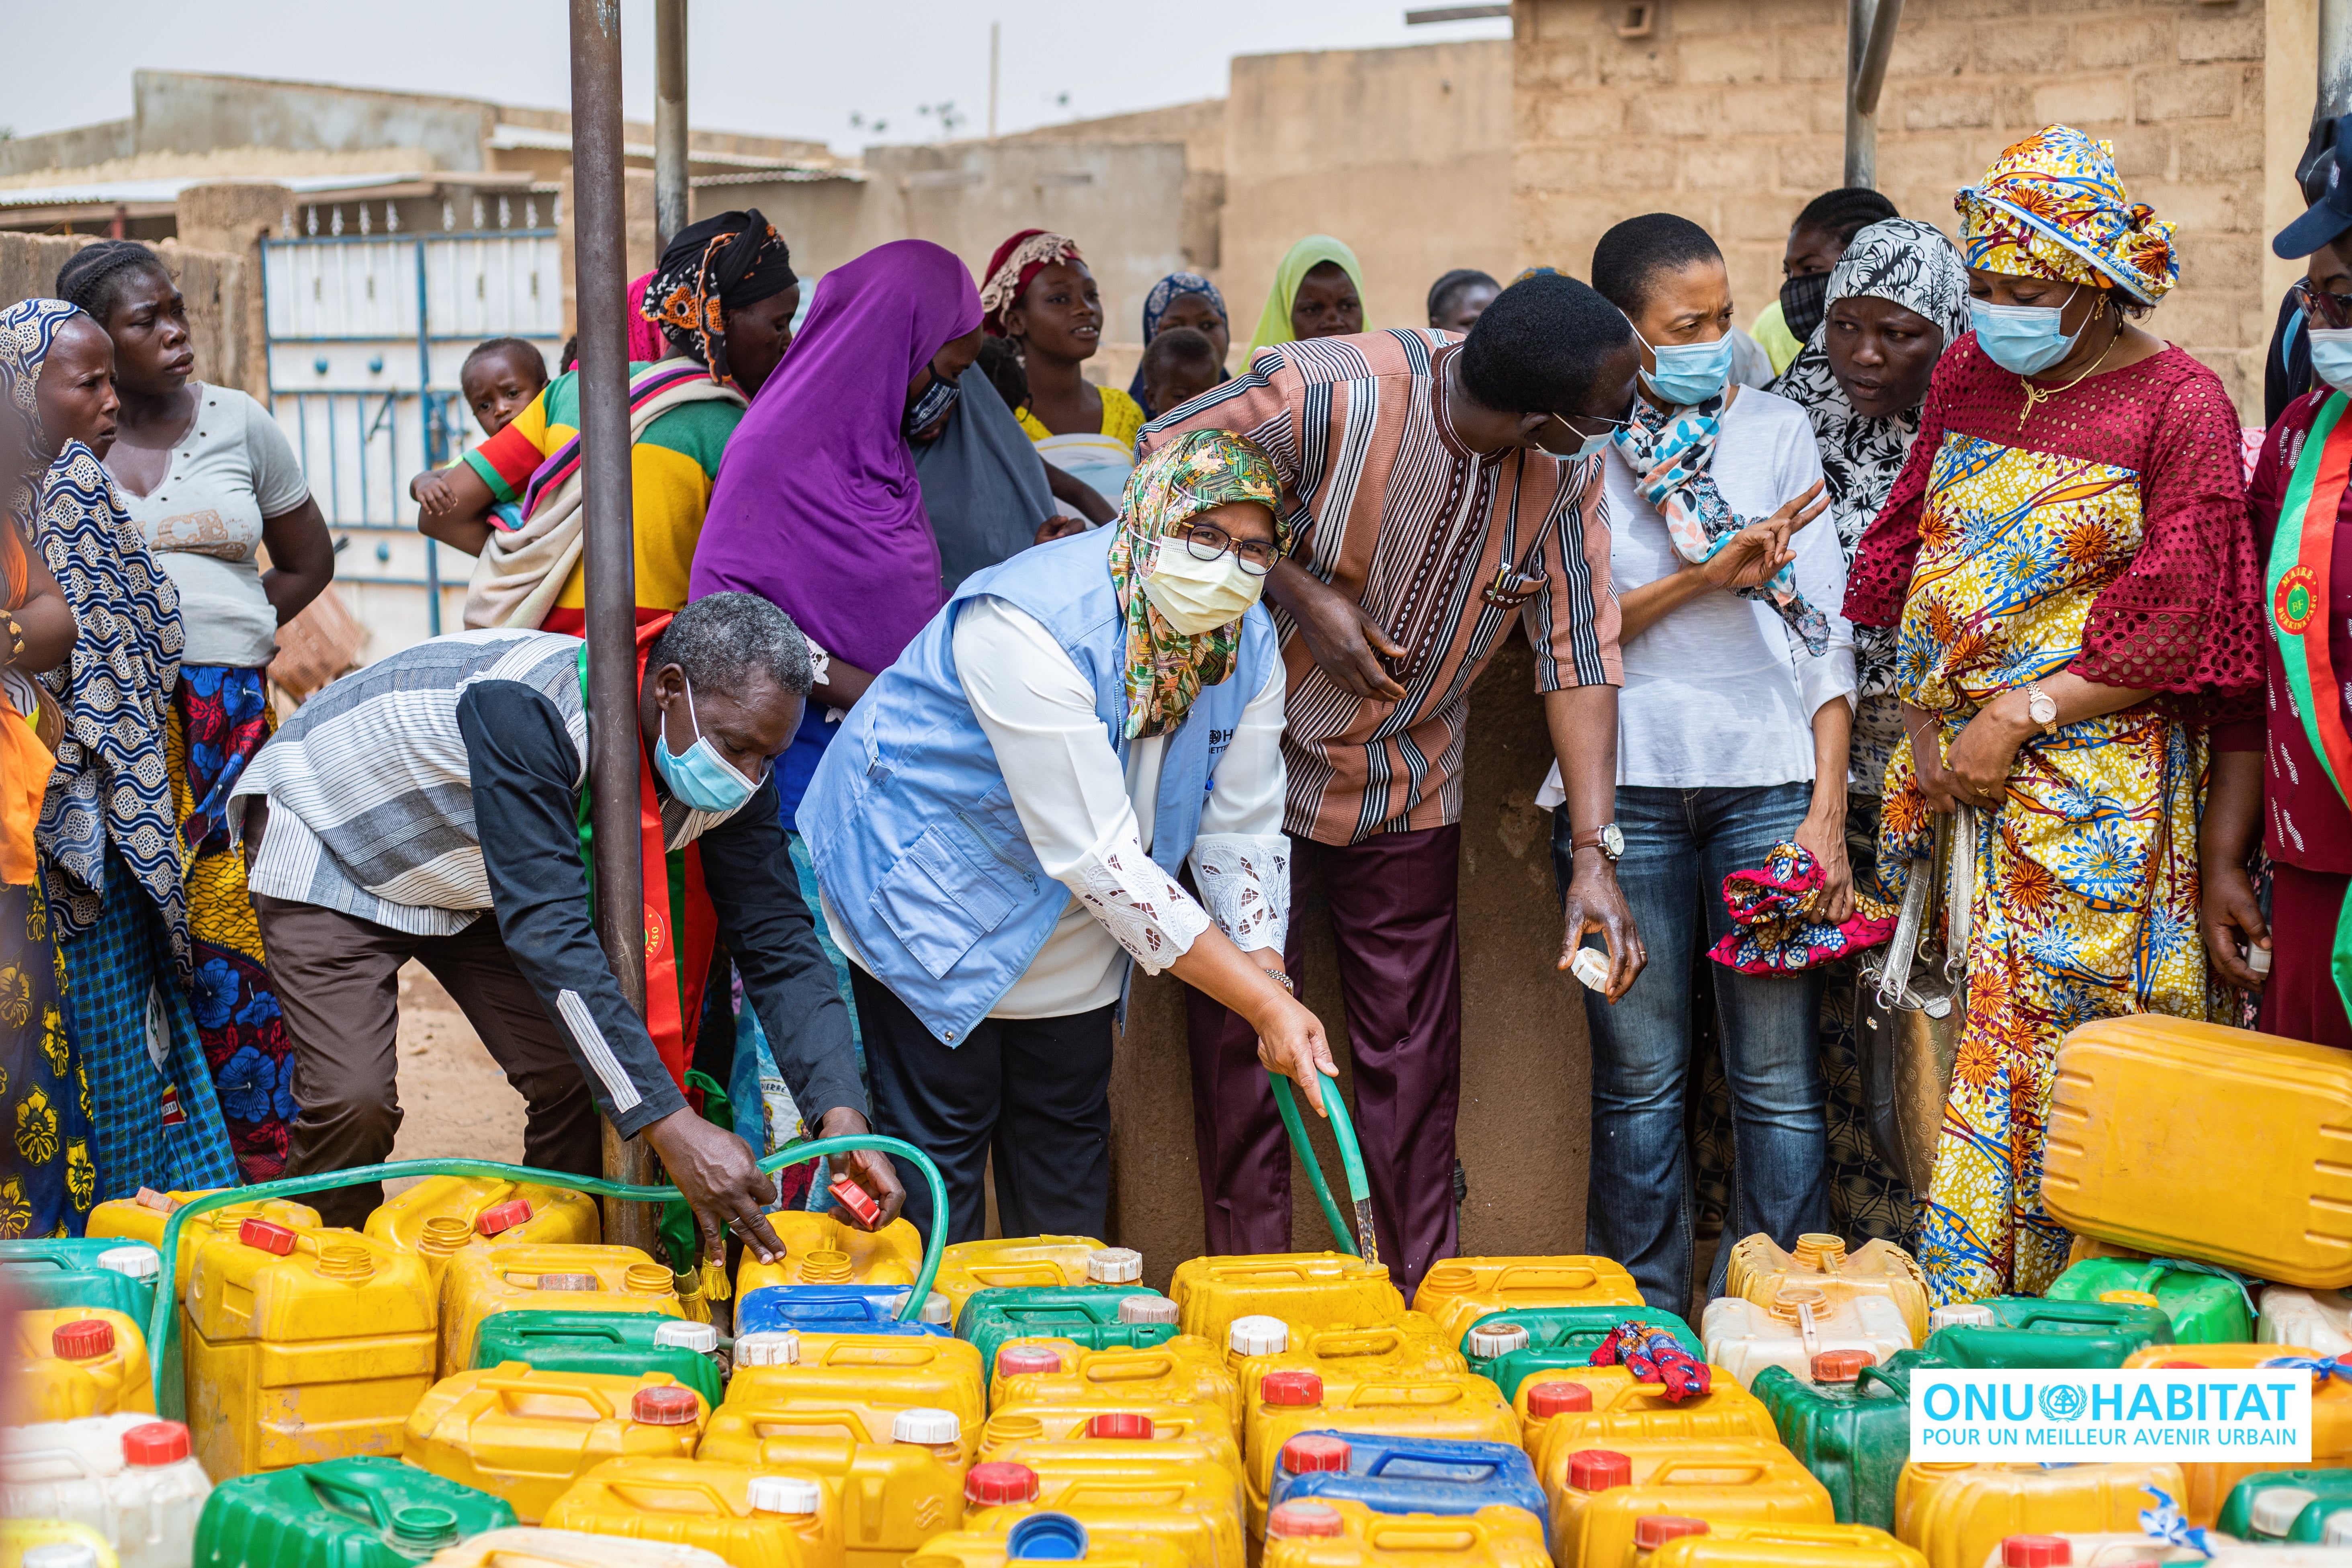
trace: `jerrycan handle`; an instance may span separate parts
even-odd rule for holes
[[[69,1272],[69,1266],[64,1258],[37,1255],[28,1257],[0,1258],[0,1279],[13,1274],[42,1270],[59,1272]]]
[[[609,1396],[593,1384],[558,1378],[494,1377],[479,1379],[476,1388],[499,1394],[502,1405],[512,1405],[509,1395],[528,1394],[573,1398],[591,1405],[601,1418],[612,1418],[615,1414],[615,1407]]]
[[[928,1335],[924,1340],[908,1338],[885,1345],[863,1344],[840,1341],[825,1346],[816,1364],[824,1367],[865,1367],[915,1368],[928,1365],[936,1359]]]
[[[1507,1266],[1497,1273],[1494,1286],[1497,1291],[1514,1289],[1588,1289],[1599,1283],[1596,1270],[1581,1265],[1525,1263]]]
[[[393,1501],[373,1476],[361,1479],[338,1479],[315,1470],[303,1471],[303,1479],[323,1507],[369,1521],[379,1529],[389,1528]]]
[[[840,1407],[793,1406],[744,1413],[755,1436],[763,1441],[772,1438],[790,1439],[805,1436],[844,1436],[856,1444],[873,1441],[864,1418],[854,1409]]]
[[[1364,1523],[1365,1544],[1374,1552],[1476,1553],[1483,1558],[1487,1538],[1486,1526],[1471,1519],[1440,1522],[1424,1516],[1417,1520],[1374,1516]]]
[[[688,1479],[654,1482],[638,1482],[624,1479],[610,1479],[603,1483],[610,1493],[645,1512],[677,1512],[674,1510],[653,1510],[641,1498],[653,1498],[683,1492],[700,1496],[708,1501],[711,1514],[725,1519],[735,1518],[733,1509],[720,1491],[711,1482]]]
[[[1308,1337],[1308,1353],[1319,1359],[1335,1359],[1391,1353],[1404,1347],[1404,1336],[1402,1331],[1392,1326],[1377,1326],[1362,1329],[1338,1329],[1313,1331]]]
[[[1418,1480],[1440,1479],[1448,1484],[1477,1485],[1494,1478],[1498,1468],[1492,1460],[1464,1457],[1450,1450],[1455,1446],[1449,1442],[1423,1447],[1408,1443],[1389,1448],[1376,1457],[1364,1473],[1376,1477],[1382,1475],[1391,1463],[1411,1464],[1444,1473],[1440,1475],[1416,1474],[1412,1479]]]
[[[1367,1383],[1359,1384],[1343,1402],[1346,1408],[1392,1406],[1431,1407],[1456,1403],[1463,1398],[1463,1389],[1454,1384],[1411,1382]]]
[[[1652,1485],[1672,1484],[1676,1474],[1690,1472],[1716,1476],[1738,1476],[1739,1479],[1727,1481],[1719,1484],[1742,1486],[1754,1485],[1764,1478],[1768,1467],[1759,1463],[1733,1460],[1726,1461],[1694,1458],[1666,1460],[1652,1474]]]
[[[52,1460],[62,1459],[69,1462],[83,1479],[104,1479],[92,1468],[85,1456],[73,1448],[25,1448],[8,1450],[5,1456],[5,1465],[10,1468],[33,1460]],[[39,1482],[13,1483],[37,1486]]]
[[[1861,1384],[1876,1384],[1884,1386],[1906,1404],[1911,1396],[1908,1374],[1891,1372],[1876,1364],[1868,1364],[1859,1370],[1857,1380],[1857,1392]]]
[[[1090,1383],[1110,1383],[1156,1380],[1171,1375],[1176,1370],[1175,1356],[1164,1351],[1150,1350],[1139,1352],[1096,1352],[1088,1357],[1083,1369],[1083,1374]]]

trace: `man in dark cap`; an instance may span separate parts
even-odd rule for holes
[[[2337,177],[2336,152],[2340,130],[2352,117],[2315,121],[2296,174],[2309,210],[2273,239],[2273,252],[2284,259],[2301,259],[2333,241],[2352,223],[2352,184]],[[2283,300],[2265,360],[2264,422],[2275,426],[2289,404],[2315,386],[2308,333],[2311,322],[2295,287]]]

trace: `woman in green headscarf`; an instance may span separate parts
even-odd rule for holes
[[[1306,339],[1351,334],[1364,331],[1363,288],[1360,268],[1354,252],[1344,242],[1326,235],[1312,235],[1294,244],[1280,263],[1271,292],[1246,352],[1251,358],[1264,348]]]

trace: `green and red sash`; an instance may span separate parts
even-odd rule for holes
[[[670,1076],[684,1090],[716,939],[716,916],[704,886],[697,845],[668,852],[650,762],[639,745],[647,1029]],[[583,790],[577,816],[580,851],[589,879],[592,913],[595,898],[590,794]],[[652,643],[671,617],[665,614],[636,627],[636,662],[640,686]],[[587,651],[584,642],[578,658],[583,701],[587,701]],[[635,731],[635,710],[626,715]]]
[[[2336,391],[2323,404],[2301,451],[2284,499],[2268,562],[2267,581],[2273,630],[2291,694],[2310,745],[2339,796],[2352,805],[2346,781],[2352,780],[2352,732],[2347,732],[2341,674],[2334,666],[2329,643],[2332,573],[2340,505],[2352,475],[2352,424],[2343,420],[2352,400]],[[2334,935],[2330,972],[2339,995],[2352,1012],[2352,894],[2347,894]]]

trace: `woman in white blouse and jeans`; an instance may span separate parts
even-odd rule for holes
[[[996,1197],[1005,1234],[1103,1234],[1107,1212],[1110,1047],[1132,963],[1175,973],[1253,1021],[1267,1067],[1290,1074],[1319,1111],[1318,1079],[1337,1073],[1319,1022],[1291,997],[1281,957],[1288,908],[1287,844],[1282,834],[1284,670],[1259,593],[1285,542],[1274,519],[1280,488],[1270,461],[1242,437],[1202,430],[1164,447],[1134,472],[1120,524],[1049,543],[973,576],[856,704],[815,772],[799,815],[823,888],[825,916],[851,961],[877,1131],[916,1143],[940,1164],[949,1191],[950,1242],[983,1234],[982,1179],[993,1152]],[[908,1218],[929,1227],[929,1197],[909,1169]],[[1202,894],[1197,901],[1175,879],[1188,859]]]
[[[1813,855],[1826,877],[1811,912],[1836,922],[1852,912],[1843,832],[1847,759],[1855,682],[1851,627],[1839,616],[1845,575],[1835,533],[1805,526],[1823,507],[1819,454],[1804,412],[1768,392],[1729,384],[1731,300],[1722,256],[1705,231],[1684,218],[1658,213],[1617,226],[1596,247],[1591,284],[1629,316],[1643,346],[1640,398],[1605,459],[1613,584],[1623,610],[1618,806],[1623,849],[1616,872],[1651,953],[1650,972],[1615,1005],[1587,993],[1593,1056],[1593,1135],[1587,1249],[1624,1262],[1652,1306],[1683,1312],[1691,1286],[1693,1240],[1684,1113],[1691,1055],[1689,979],[1696,954],[1733,929],[1721,889],[1727,873],[1761,868],[1775,843],[1791,840]],[[1736,1175],[1727,1243],[1760,1230],[1784,1246],[1826,1226],[1825,1094],[1814,1044],[1820,984],[1814,975],[1752,975],[1710,963],[1733,1107]],[[1714,1262],[1711,1295],[1721,1294],[1727,1245]],[[1565,867],[1569,829],[1557,822],[1554,857]]]

